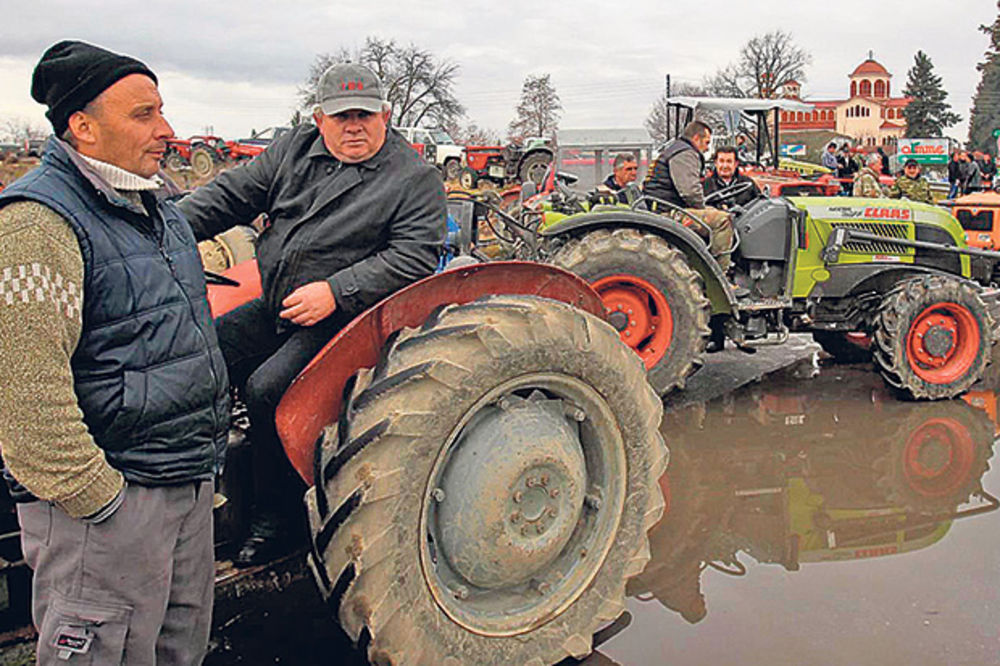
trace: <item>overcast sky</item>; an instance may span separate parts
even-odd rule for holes
[[[786,30],[814,57],[805,77],[803,96],[808,99],[846,98],[849,74],[871,51],[893,75],[893,93],[901,92],[917,49],[926,51],[964,123],[950,133],[964,140],[971,99],[980,78],[975,69],[989,42],[976,28],[997,18],[996,0],[912,0],[905,2],[870,0],[773,0],[769,2],[708,2],[588,0],[562,3],[516,0],[461,0],[457,2],[301,0],[275,1],[241,0],[147,2],[132,0],[65,1],[47,0],[0,0],[5,18],[0,27],[0,119],[20,117],[44,123],[43,108],[29,97],[31,71],[44,49],[63,38],[83,39],[142,59],[158,74],[167,116],[179,137],[201,132],[209,125],[227,139],[248,135],[251,129],[286,124],[295,106],[297,90],[316,54],[359,46],[368,34],[418,45],[461,66],[456,90],[470,120],[504,133],[526,75],[549,73],[564,106],[561,128],[640,127],[669,72],[674,82],[696,82],[737,58],[739,47],[750,37],[778,28]]]

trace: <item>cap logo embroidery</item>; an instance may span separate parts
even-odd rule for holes
[[[340,88],[342,91],[349,90],[364,90],[364,83],[360,78],[355,80],[351,81],[342,80]]]

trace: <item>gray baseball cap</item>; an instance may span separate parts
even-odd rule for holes
[[[382,111],[385,100],[382,89],[382,84],[378,76],[366,66],[352,63],[343,63],[330,66],[323,74],[319,80],[317,99],[324,114],[333,115],[351,110],[365,110],[373,113]]]

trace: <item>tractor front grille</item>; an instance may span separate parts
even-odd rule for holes
[[[911,238],[912,225],[904,223],[862,222],[834,222],[830,224],[832,229],[841,228],[847,228],[887,238],[885,242],[863,241],[852,241],[844,244],[843,249],[849,252],[863,254],[892,254],[909,256],[914,254],[914,248],[891,242],[893,238],[905,240]]]

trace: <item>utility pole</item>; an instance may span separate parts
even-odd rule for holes
[[[671,76],[668,72],[665,77],[665,107],[664,120],[665,124],[664,131],[664,135],[665,139],[670,138],[670,108],[666,105],[666,101],[671,97]]]

